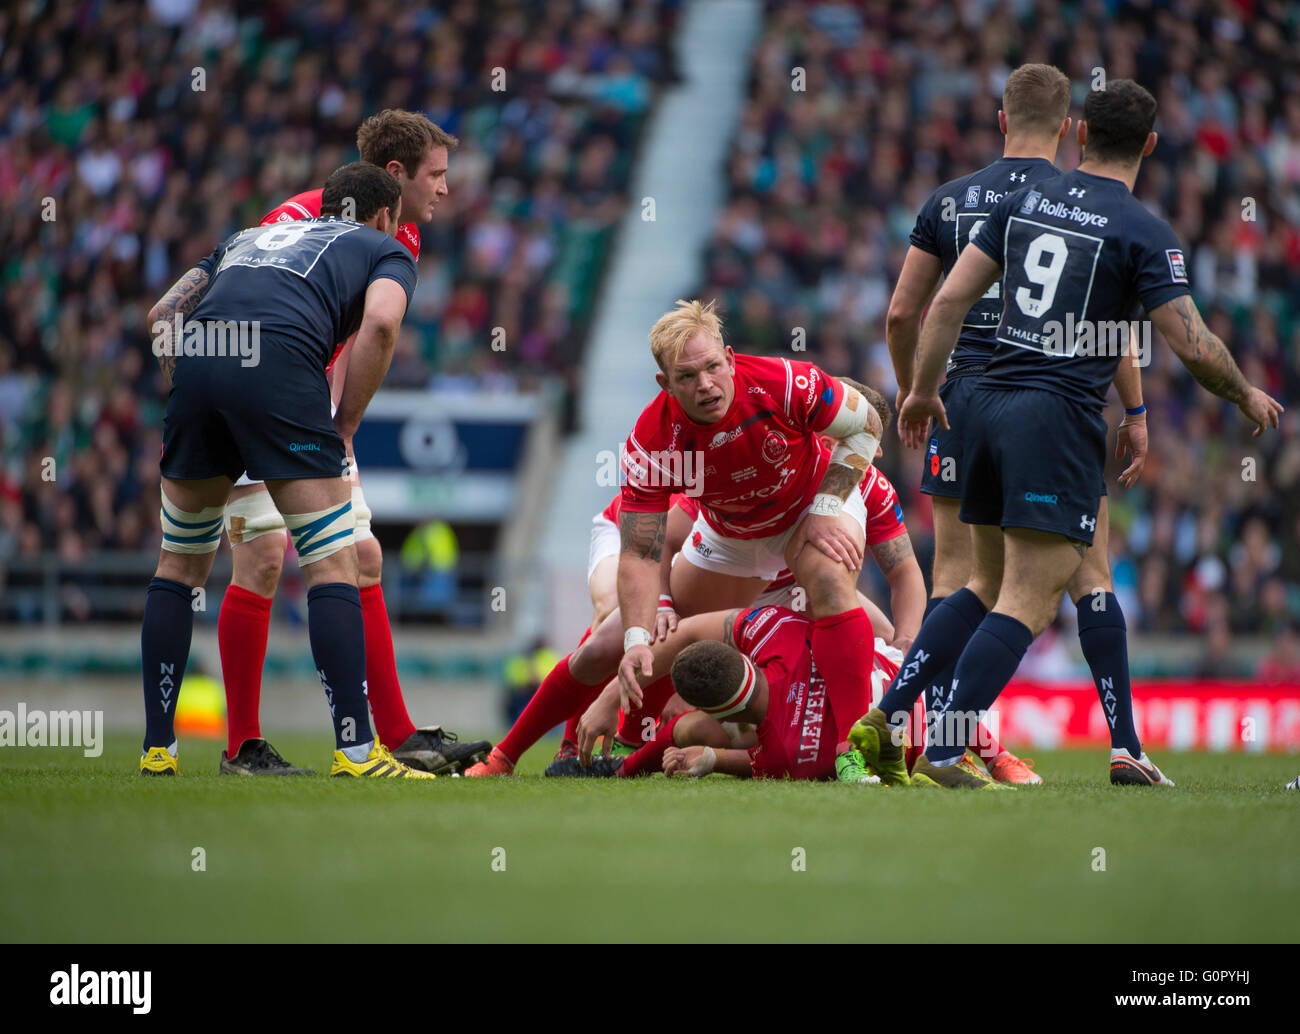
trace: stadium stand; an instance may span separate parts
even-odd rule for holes
[[[358,7],[341,2],[201,4],[194,0],[154,0],[90,6],[68,2],[0,11],[0,368],[0,570],[10,567],[0,611],[23,622],[47,617],[53,592],[61,620],[126,615],[139,607],[138,576],[112,560],[156,550],[161,389],[143,320],[150,303],[216,242],[355,157],[354,129],[366,115],[387,105],[420,109],[463,141],[451,164],[451,201],[423,231],[419,288],[406,321],[388,384],[445,393],[534,390],[539,377],[557,378],[574,391],[585,330],[645,118],[657,89],[675,75],[668,46],[677,4],[647,0],[624,4],[456,2],[436,11],[381,1]],[[511,344],[509,360],[483,346],[498,326]]]

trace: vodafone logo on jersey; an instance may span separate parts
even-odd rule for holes
[[[769,431],[763,442],[762,450],[764,458],[770,463],[780,463],[788,451],[789,443],[782,435],[774,431]]]

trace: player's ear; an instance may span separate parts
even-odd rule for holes
[[[1064,140],[1068,133],[1073,121],[1071,117],[1067,116],[1064,120],[1060,131],[1058,137],[1059,140]]]
[[[1085,120],[1080,119],[1077,126],[1077,140],[1080,148],[1082,149],[1086,147],[1087,132]]]
[[[1149,133],[1141,155],[1144,159],[1153,152],[1158,140],[1158,135],[1153,131]]]
[[[669,387],[669,382],[667,376],[661,371],[656,373],[655,378],[657,383],[661,389],[667,391]]]
[[[729,368],[734,372],[735,364],[734,352],[730,345],[724,345],[724,352],[728,360]]]
[[[394,159],[386,164],[385,169],[396,179],[400,181],[404,178],[410,178],[407,174],[404,166],[398,159]]]
[[[998,114],[998,121],[999,129],[1002,135],[1006,136],[1008,131],[1006,115],[1003,110],[999,109]]]

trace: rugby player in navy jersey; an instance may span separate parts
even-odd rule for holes
[[[935,739],[917,761],[912,778],[923,785],[986,787],[957,764],[966,748],[961,726],[982,717],[1009,681],[1032,640],[1051,622],[1095,532],[1105,456],[1104,398],[1126,346],[1115,331],[1139,302],[1180,360],[1205,389],[1236,404],[1260,433],[1278,425],[1282,405],[1246,381],[1223,342],[1207,329],[1190,296],[1184,254],[1172,229],[1131,195],[1142,159],[1153,151],[1156,102],[1149,92],[1130,80],[1113,80],[1088,96],[1077,135],[1084,155],[1078,169],[1007,195],[997,204],[940,289],[921,332],[917,369],[900,413],[900,434],[911,448],[923,444],[930,420],[949,425],[937,387],[965,314],[1002,277],[1003,302],[995,349],[966,409],[963,522],[974,525],[972,571],[969,582],[932,611],[886,695],[855,727],[851,736],[872,771],[896,774],[903,761],[890,724],[946,666],[956,661],[950,690],[941,704]],[[1169,782],[1149,760],[1112,749],[1111,782],[1156,785]]]
[[[206,582],[221,535],[224,507],[240,473],[265,482],[295,544],[308,594],[308,630],[312,653],[332,714],[336,740],[332,776],[434,778],[395,761],[371,731],[365,688],[365,647],[351,494],[344,446],[385,375],[417,274],[411,256],[393,237],[401,210],[401,187],[389,171],[355,162],[334,172],[324,186],[320,217],[241,231],[228,239],[174,285],[149,313],[161,366],[170,385],[161,456],[163,543],[155,576],[148,588],[142,632],[142,660],[146,724],[141,774],[176,775],[178,752],[173,721],[187,661],[193,624],[192,591]],[[335,416],[325,372],[336,345],[356,333],[349,373]],[[239,349],[213,348],[217,328],[241,335]],[[256,347],[244,349],[244,336],[252,337]]]
[[[998,125],[1005,137],[1004,155],[987,167],[939,186],[920,209],[888,313],[886,336],[899,387],[897,404],[900,408],[911,387],[921,316],[942,276],[951,272],[959,256],[1005,194],[1060,174],[1053,163],[1059,143],[1071,128],[1069,79],[1058,69],[1046,64],[1024,64],[1012,72],[1005,85]],[[971,569],[971,531],[957,515],[964,484],[962,438],[968,403],[993,351],[1002,308],[1001,283],[996,281],[964,316],[940,393],[950,426],[931,425],[920,489],[931,497],[934,529],[934,560],[927,614],[969,581]],[[1123,612],[1114,594],[1108,554],[1108,510],[1103,483],[1096,538],[1066,590],[1077,608],[1080,644],[1103,705],[1113,746],[1140,758],[1141,748],[1132,717],[1126,627]],[[1117,433],[1117,457],[1131,451],[1132,462],[1119,478],[1126,488],[1135,482],[1146,458],[1146,420],[1139,366],[1121,362],[1114,381],[1126,414]],[[1039,784],[1042,780],[1018,757],[994,743],[979,752],[992,777],[1000,782]],[[953,671],[945,669],[929,683],[930,707],[946,695]]]

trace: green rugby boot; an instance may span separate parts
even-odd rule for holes
[[[907,744],[905,733],[901,730],[890,730],[884,712],[878,708],[873,708],[853,725],[849,734],[849,742],[860,751],[863,761],[870,772],[878,776],[885,785],[909,785],[910,781],[905,758]]]

